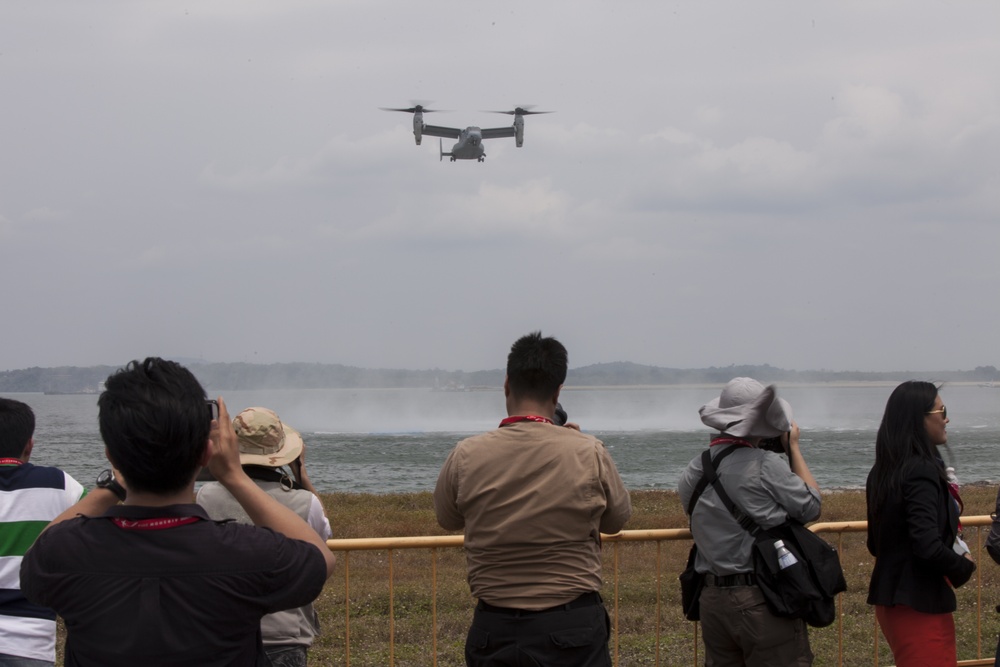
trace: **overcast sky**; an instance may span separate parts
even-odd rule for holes
[[[388,368],[501,368],[512,340],[535,328],[561,339],[569,349],[571,367],[620,360],[674,367],[769,363],[784,368],[849,370],[966,369],[1000,360],[1000,2],[816,2],[354,1],[49,2],[6,0],[0,7],[0,284],[0,369],[63,365],[119,364],[149,355],[263,363],[301,361]],[[429,115],[426,122],[457,127],[510,125],[512,117],[482,112],[529,104],[557,113],[527,117],[523,148],[510,139],[488,140],[486,162],[439,162],[436,138],[415,147],[410,115],[378,110],[409,105],[415,99],[452,112]]]

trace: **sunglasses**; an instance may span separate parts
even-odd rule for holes
[[[942,419],[947,419],[947,408],[943,405],[942,408],[937,410],[933,410],[926,413],[927,415],[940,413],[942,415]]]

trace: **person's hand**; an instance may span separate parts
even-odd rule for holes
[[[793,448],[798,448],[800,430],[796,422],[792,421],[790,432],[783,433],[781,436],[781,444],[787,455]]]
[[[568,422],[563,425],[565,428],[569,428],[577,431],[581,431],[581,428],[579,424],[571,422]]]
[[[223,399],[220,395],[218,399],[219,409],[219,417],[211,423],[210,437],[209,441],[210,453],[208,463],[208,467],[214,478],[224,484],[238,474],[243,474],[239,456],[238,439],[233,426]]]

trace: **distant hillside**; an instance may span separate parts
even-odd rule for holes
[[[725,383],[733,377],[744,376],[752,377],[764,383],[785,382],[808,383],[834,382],[901,381],[909,379],[926,379],[936,382],[988,382],[1000,380],[1000,372],[993,366],[978,367],[971,371],[910,371],[880,372],[811,370],[803,371],[781,369],[768,364],[758,365],[735,365],[694,369],[682,369],[640,365],[629,362],[612,362],[592,365],[570,370],[567,379],[567,385],[602,386],[632,385],[715,384]]]
[[[502,386],[505,372],[501,369],[468,372],[439,370],[367,369],[335,364],[290,363],[262,365],[242,363],[191,364],[189,368],[210,391],[226,390],[334,388],[434,388],[449,389]],[[592,365],[569,370],[567,386],[607,386],[723,383],[736,376],[751,376],[763,382],[829,382],[896,381],[918,378],[941,382],[1000,382],[1000,372],[993,366],[978,367],[970,371],[930,371],[868,372],[799,371],[780,369],[767,364],[685,369],[646,366],[627,362],[612,362]],[[98,393],[99,385],[117,368],[110,366],[33,368],[0,372],[0,392]]]

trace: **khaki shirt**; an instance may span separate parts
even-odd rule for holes
[[[585,593],[602,589],[600,532],[618,533],[631,515],[630,497],[605,446],[598,439],[575,430],[546,423],[523,421],[461,441],[449,455],[441,471],[433,496],[438,523],[447,530],[464,529],[469,581],[472,595],[497,606],[525,609],[543,609],[570,601]]]

